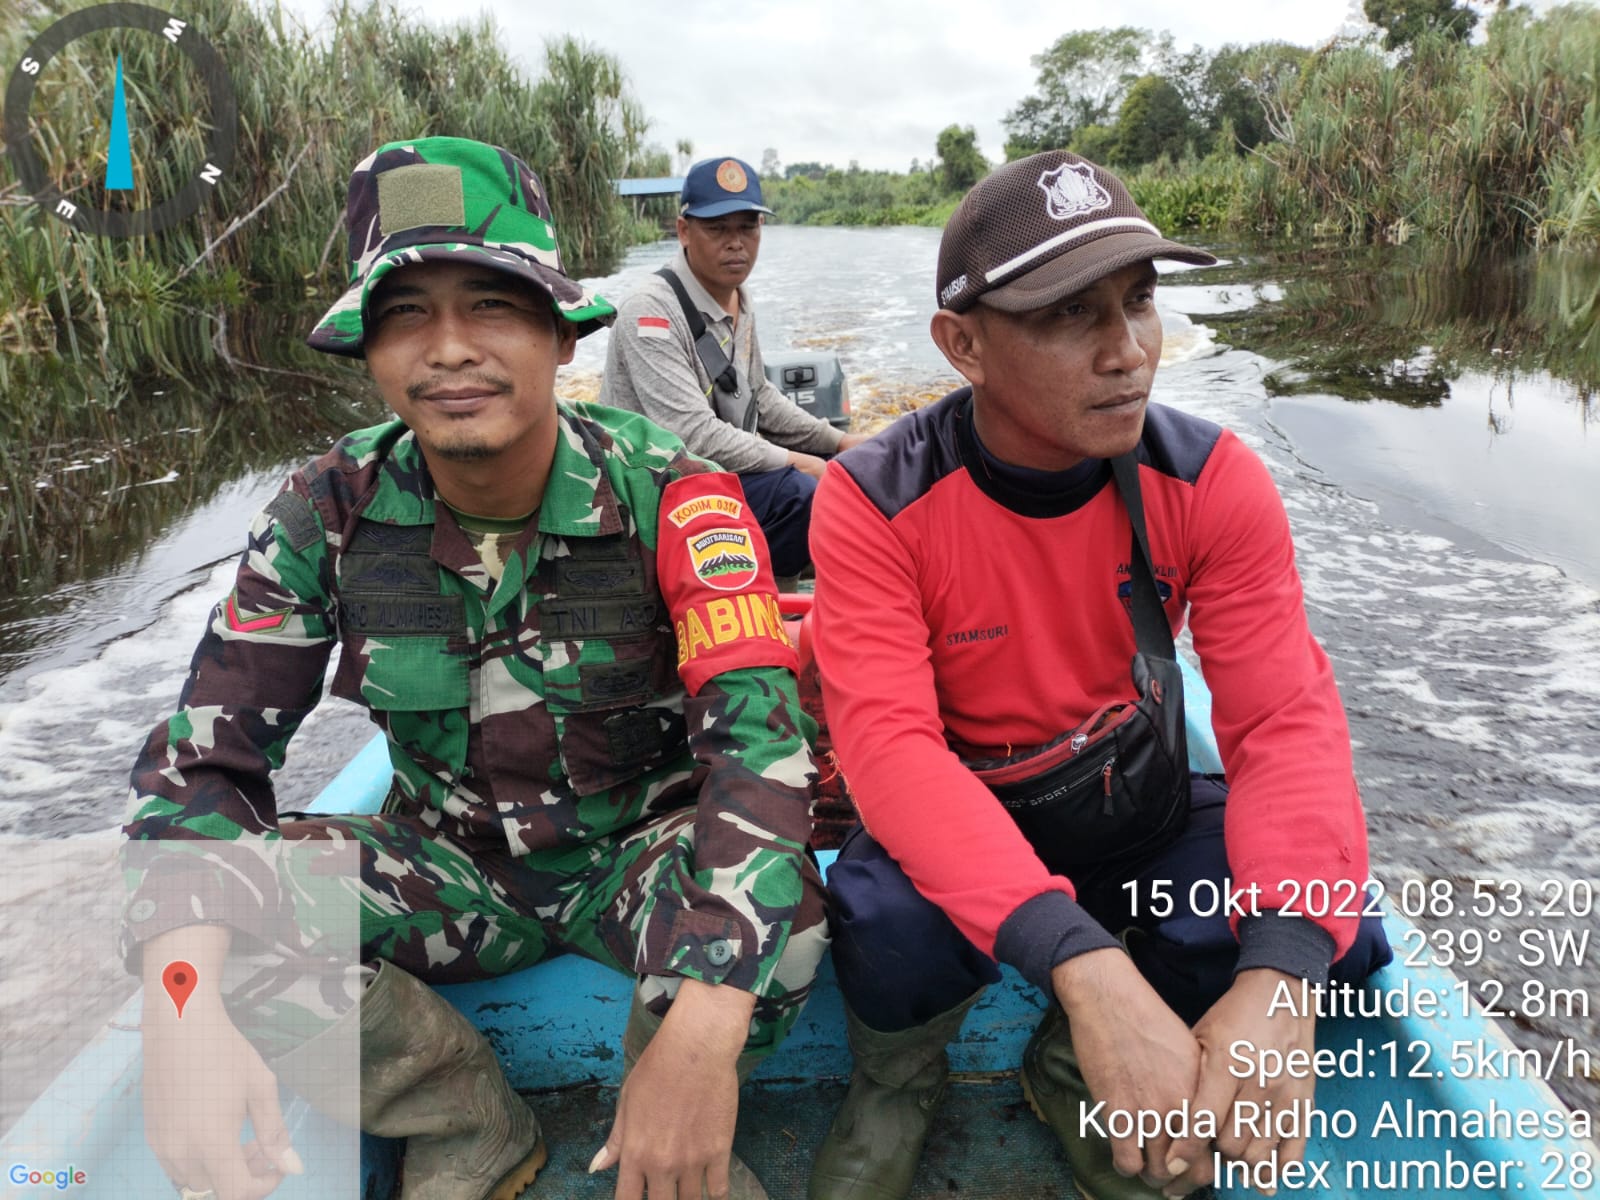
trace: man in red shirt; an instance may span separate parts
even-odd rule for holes
[[[1257,1137],[1236,1116],[1254,1102],[1280,1109],[1311,1098],[1313,1081],[1282,1077],[1263,1086],[1228,1073],[1234,1043],[1283,1052],[1311,1048],[1315,1014],[1283,1000],[1305,982],[1358,982],[1389,956],[1379,923],[1366,917],[1367,839],[1344,716],[1328,660],[1308,629],[1286,513],[1262,463],[1228,430],[1148,401],[1162,340],[1153,259],[1214,263],[1210,255],[1163,239],[1114,175],[1073,155],[1055,151],[1003,166],[969,192],[942,235],[933,340],[969,384],[831,463],[816,496],[811,547],[817,570],[816,649],[835,748],[863,817],[833,870],[835,956],[856,1064],[850,1091],[815,1163],[811,1200],[885,1200],[906,1195],[948,1069],[945,1046],[1002,961],[1044,990],[1048,1009],[1024,1056],[1021,1079],[1031,1105],[1063,1141],[1080,1192],[1095,1199],[1184,1195],[1212,1180],[1213,1151],[1252,1163],[1300,1158],[1304,1140]],[[1187,623],[1215,700],[1214,725],[1227,777],[1188,777],[1181,745],[1163,782],[1134,764],[1122,703],[1174,710],[1144,653],[1152,620],[1166,640]],[[1217,1118],[1150,1138],[1106,1136],[1112,1113],[1168,1115],[1185,1107]],[[1034,793],[1005,803],[978,771],[998,765],[1026,794],[1035,764],[1058,767]],[[1140,497],[1148,543],[1139,547],[1123,493]],[[1066,818],[1057,802],[1070,792],[1092,801]],[[1207,902],[1219,893],[1235,898],[1228,912]],[[1150,813],[1155,792],[1173,801]]]

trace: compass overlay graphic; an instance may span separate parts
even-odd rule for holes
[[[87,234],[120,237],[150,235],[184,220],[206,204],[234,162],[237,139],[237,103],[226,64],[213,46],[194,31],[186,20],[149,5],[113,2],[83,9],[59,19],[34,40],[12,71],[5,94],[4,133],[7,153],[27,194],[46,212]],[[72,43],[90,34],[122,28],[162,38],[187,58],[205,84],[213,126],[200,163],[184,184],[158,202],[137,210],[117,210],[84,204],[52,182],[30,136],[30,113],[37,84],[46,65]],[[132,188],[132,158],[120,57],[103,65],[110,93],[110,77],[115,74],[115,98],[111,116],[105,191],[112,192]]]

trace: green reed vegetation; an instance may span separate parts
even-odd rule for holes
[[[487,19],[440,32],[380,0],[364,8],[345,3],[322,29],[307,31],[278,9],[263,13],[236,0],[196,0],[186,15],[229,64],[239,107],[239,153],[213,204],[192,220],[148,238],[83,238],[27,203],[6,167],[0,186],[0,352],[96,359],[115,391],[117,370],[175,366],[163,360],[163,324],[193,319],[189,307],[242,300],[255,287],[291,285],[330,300],[344,280],[343,190],[352,166],[384,140],[445,133],[473,137],[508,147],[535,166],[551,195],[568,264],[578,273],[604,273],[619,260],[632,235],[631,223],[611,184],[639,153],[646,123],[614,58],[569,39],[547,45],[541,79],[525,79]],[[80,183],[104,174],[107,117],[104,85],[85,86],[119,53],[123,54],[136,169],[132,207],[172,193],[201,162],[209,105],[199,75],[154,36],[126,38],[108,30],[81,40],[45,68],[35,96],[33,142],[53,179],[78,184],[70,199],[91,205],[105,202],[104,189]],[[29,20],[0,27],[0,58],[14,62],[43,27],[76,5],[37,4]],[[25,429],[0,428],[12,444]]]
[[[406,137],[452,133],[504,145],[534,165],[550,194],[568,267],[580,275],[609,272],[636,235],[611,180],[631,172],[647,123],[614,58],[568,38],[547,44],[539,78],[526,78],[487,19],[436,30],[384,0],[361,6],[346,2],[313,32],[279,10],[229,0],[193,0],[183,15],[228,63],[238,104],[238,153],[212,204],[186,222],[145,238],[97,238],[80,235],[27,201],[6,157],[0,154],[0,562],[37,557],[42,524],[74,500],[93,512],[106,455],[128,457],[174,421],[172,380],[207,381],[224,399],[254,393],[355,391],[358,372],[285,341],[263,359],[241,305],[269,296],[299,298],[305,327],[346,282],[344,192],[350,169],[379,143]],[[104,178],[109,112],[104,66],[121,54],[134,150],[135,191],[109,204],[138,208],[174,192],[202,162],[212,114],[202,77],[158,37],[104,32],[82,38],[44,67],[35,92],[31,141],[50,173],[79,205],[107,205]],[[18,62],[34,37],[81,2],[34,1],[0,25],[0,61]],[[51,471],[81,459],[103,463],[96,470],[57,479]]]
[[[873,226],[912,225],[944,227],[967,188],[948,188],[936,166],[908,173],[829,168],[812,175],[763,180],[763,194],[777,221],[788,224]],[[1191,158],[1178,163],[1163,162],[1121,173],[1135,199],[1156,224],[1165,230],[1227,230],[1241,189],[1244,163],[1231,153],[1198,160]]]
[[[1466,249],[1494,244],[1600,243],[1600,9],[1570,4],[1534,18],[1524,9],[1508,9],[1491,19],[1484,44],[1470,46],[1436,33],[1423,35],[1398,62],[1371,45],[1335,46],[1319,55],[1305,72],[1266,98],[1273,138],[1261,145],[1243,179],[1232,223],[1268,233],[1331,235],[1358,241],[1401,242],[1418,235]]]
[[[899,225],[942,226],[954,210],[962,192],[947,190],[934,169],[901,173],[864,170],[854,165],[849,169],[826,168],[815,175],[799,174],[787,179],[769,179],[762,182],[764,200],[774,211],[774,220],[787,224],[880,226]]]

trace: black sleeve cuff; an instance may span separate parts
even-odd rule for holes
[[[1284,916],[1274,910],[1259,915],[1242,917],[1238,929],[1240,951],[1235,973],[1248,969],[1263,968],[1275,969],[1318,985],[1327,983],[1335,946],[1333,936],[1304,916]]]
[[[1062,891],[1047,891],[1021,904],[1001,925],[995,941],[995,956],[999,961],[1013,966],[1030,982],[1048,994],[1052,993],[1051,970],[1060,963],[1091,950],[1120,947],[1120,943],[1088,914],[1075,900]]]

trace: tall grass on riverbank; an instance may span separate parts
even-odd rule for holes
[[[1486,42],[1474,46],[1426,33],[1400,54],[1385,51],[1374,41],[1340,41],[1307,56],[1303,66],[1264,76],[1254,92],[1265,112],[1269,136],[1241,158],[1226,127],[1211,154],[1117,169],[1143,209],[1163,231],[1397,243],[1419,238],[1471,251],[1514,245],[1600,245],[1600,7],[1573,3],[1536,16],[1520,6],[1498,13],[1488,24]],[[779,221],[807,224],[944,224],[961,196],[944,191],[938,170],[903,173],[829,169],[764,184]]]
[[[884,171],[869,171],[853,166],[847,170],[830,168],[815,177],[803,174],[787,179],[763,179],[763,199],[774,211],[774,220],[786,224],[863,226],[922,225],[942,227],[960,199],[961,192],[949,193],[942,187],[936,170],[914,170],[906,174]]]
[[[1471,47],[1432,34],[1419,39],[1398,63],[1370,45],[1336,46],[1268,98],[1274,139],[1260,146],[1242,187],[1234,222],[1265,233],[1330,235],[1361,241],[1404,241],[1419,234],[1464,248],[1516,242],[1600,242],[1600,9],[1575,5],[1556,8],[1536,20],[1520,7],[1498,14],[1490,24],[1486,44]]]
[[[504,145],[534,165],[550,194],[569,268],[582,275],[611,271],[632,238],[628,214],[610,184],[639,153],[645,121],[615,60],[568,38],[546,46],[541,78],[527,79],[488,20],[440,31],[386,2],[343,4],[313,33],[276,8],[264,12],[236,0],[194,0],[182,14],[228,63],[238,104],[238,154],[212,205],[171,229],[137,239],[82,236],[26,201],[8,159],[0,154],[0,559],[21,562],[40,548],[43,527],[73,510],[98,511],[95,495],[73,498],[78,476],[55,478],[60,463],[129,454],[172,427],[171,379],[223,381],[241,372],[262,377],[258,385],[224,390],[261,396],[286,386],[304,392],[355,386],[352,369],[296,345],[281,346],[266,367],[238,305],[266,294],[303,296],[305,329],[346,283],[344,197],[350,169],[379,143],[445,133]],[[81,39],[46,65],[36,84],[31,142],[50,176],[81,206],[143,207],[178,190],[202,163],[212,113],[199,72],[158,36],[103,31]],[[103,67],[121,55],[135,168],[134,191],[127,199],[103,189],[109,106]],[[0,61],[19,62],[31,40],[77,3],[28,4],[19,19],[0,22]]]
[[[543,79],[526,79],[488,20],[437,31],[381,0],[363,8],[345,2],[316,33],[297,25],[278,8],[264,14],[237,0],[196,0],[184,14],[229,65],[239,108],[239,155],[208,210],[156,236],[127,239],[82,237],[25,202],[6,165],[0,186],[0,351],[96,359],[105,374],[162,365],[157,334],[115,328],[173,319],[180,305],[240,299],[252,285],[300,285],[311,296],[331,298],[345,279],[342,201],[350,167],[384,140],[439,134],[467,136],[506,146],[534,165],[552,196],[564,249],[575,272],[589,274],[610,271],[628,245],[628,218],[611,185],[638,152],[645,121],[614,59],[567,39],[546,46]],[[81,39],[47,65],[37,84],[32,142],[52,178],[71,186],[74,203],[100,205],[105,158],[106,95],[100,86],[84,86],[120,53],[123,59],[136,168],[132,208],[169,195],[200,165],[211,113],[199,74],[157,37],[104,32]],[[43,3],[25,20],[0,27],[0,60],[17,62],[32,38],[70,6]]]
[[[1158,162],[1121,175],[1135,201],[1154,224],[1165,233],[1220,233],[1231,230],[1247,166],[1246,162],[1228,151],[1201,159],[1190,159],[1180,163]]]

